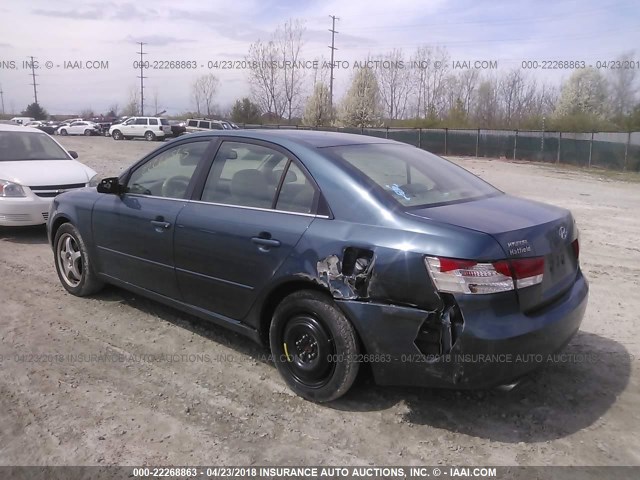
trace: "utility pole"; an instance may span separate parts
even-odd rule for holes
[[[36,77],[35,70],[35,66],[34,57],[30,55],[31,63],[31,74],[33,82],[32,84],[34,92],[34,100],[36,104],[38,104],[37,91],[37,85],[35,77]]]
[[[2,111],[2,115],[6,114],[5,113],[4,101],[3,94],[2,86],[0,84],[0,98]]]
[[[143,57],[146,53],[143,52],[143,48],[144,42],[138,42],[140,46],[140,51],[138,52],[140,56],[140,60],[139,64],[140,68],[140,76],[137,78],[140,78],[140,115],[144,116],[144,79],[146,78],[144,75],[144,64]]]
[[[331,46],[329,47],[331,50],[330,80],[330,84],[329,88],[330,92],[330,115],[333,120],[333,85],[334,77],[333,73],[334,65],[334,51],[338,49],[334,46],[335,34],[340,32],[335,31],[335,22],[340,19],[337,16],[329,15],[332,20],[332,27],[329,31],[332,33],[331,40]]]

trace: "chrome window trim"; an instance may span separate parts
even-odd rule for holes
[[[325,219],[330,219],[330,217],[326,215],[308,214],[309,213],[294,212],[269,208],[254,207],[221,203],[209,202],[198,200],[178,199],[180,198],[165,197],[135,193],[126,193],[124,194],[132,197],[151,198],[172,201],[176,201],[184,203],[192,203],[209,205],[227,207],[251,210],[277,213]]]

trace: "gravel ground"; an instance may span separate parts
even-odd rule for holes
[[[271,364],[261,360],[266,351],[241,337],[112,286],[90,299],[69,296],[58,282],[44,228],[0,229],[0,431],[0,465],[188,464],[445,465],[640,465],[639,323],[640,239],[640,184],[615,180],[603,175],[550,166],[481,159],[453,159],[506,192],[571,208],[581,230],[581,263],[591,285],[590,303],[581,329],[564,351],[573,354],[593,354],[588,362],[562,362],[545,367],[510,392],[496,390],[467,392],[377,387],[364,375],[346,397],[329,405],[315,405],[291,394]],[[105,176],[114,174],[159,145],[142,141],[117,142],[105,137],[61,138],[63,145],[79,153],[79,159]],[[189,355],[186,361],[158,361],[161,355]],[[106,361],[105,353],[122,354],[126,361]]]

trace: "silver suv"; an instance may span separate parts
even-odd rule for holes
[[[224,122],[218,120],[204,119],[188,119],[186,125],[186,132],[191,133],[202,131],[215,130],[223,130],[228,129]]]
[[[109,129],[109,134],[114,140],[131,139],[137,137],[144,138],[149,141],[158,140],[162,140],[171,134],[171,127],[167,119],[156,117],[131,117],[122,123],[113,125]]]

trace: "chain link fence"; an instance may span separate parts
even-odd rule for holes
[[[390,139],[410,144],[440,155],[486,157],[568,164],[584,167],[595,167],[625,171],[640,171],[640,132],[608,132],[576,133],[520,130],[452,129],[366,128],[332,127],[313,127],[293,125],[244,125],[243,128],[272,129],[296,129],[332,131],[361,134]]]

